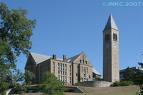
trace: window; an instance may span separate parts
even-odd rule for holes
[[[113,33],[113,40],[116,41],[117,41],[117,34]]]
[[[70,72],[71,70],[71,64],[70,66]]]
[[[70,83],[72,83],[71,80],[71,76],[70,79]]]
[[[64,72],[63,70],[63,74],[64,76]]]
[[[84,73],[86,73],[86,67],[84,67],[83,72]]]
[[[62,81],[64,82],[64,75]]]
[[[76,75],[77,77],[77,72]]]
[[[86,74],[84,74],[84,77],[86,77]]]
[[[61,75],[61,82],[63,80]]]
[[[60,74],[60,70],[58,70],[58,74]]]
[[[55,62],[53,62],[53,71],[55,74]]]

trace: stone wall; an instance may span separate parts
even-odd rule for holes
[[[77,85],[81,86],[92,87],[109,87],[112,83],[113,82],[101,81],[84,81],[86,82],[82,82]]]

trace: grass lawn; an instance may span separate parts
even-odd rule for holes
[[[108,87],[100,88],[94,87],[96,88],[92,87],[80,87],[82,91],[86,92],[84,93],[66,93],[66,95],[137,95],[136,92],[140,89],[136,86],[128,86],[124,87]]]
[[[136,92],[140,89],[136,86],[128,86],[124,87],[99,87],[101,88],[97,87],[78,87],[85,93],[74,93],[70,92],[72,93],[68,92],[64,94],[67,95],[137,95]],[[27,93],[25,94],[20,94],[23,95],[43,95],[40,93]]]

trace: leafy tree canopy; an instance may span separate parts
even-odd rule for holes
[[[30,39],[32,34],[32,30],[35,26],[35,20],[31,20],[27,18],[26,14],[27,14],[26,10],[20,9],[9,9],[6,4],[2,3],[0,3],[0,84],[4,84],[1,82],[8,82],[8,78],[13,72],[13,70],[16,70],[16,59],[21,53],[26,54],[28,54],[28,50],[30,49],[32,44],[31,43]]]
[[[64,93],[64,88],[63,84],[60,80],[59,81],[55,75],[48,72],[44,74],[44,77],[42,83],[42,87],[41,87],[44,93],[47,93],[49,95],[64,95],[63,91]]]
[[[25,72],[25,83],[29,85],[30,85],[35,77],[35,75],[31,72],[27,70]]]

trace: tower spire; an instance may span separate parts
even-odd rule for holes
[[[116,24],[112,15],[113,14],[110,14],[106,25],[104,29],[105,30],[109,29],[113,29],[118,30],[118,28]]]

